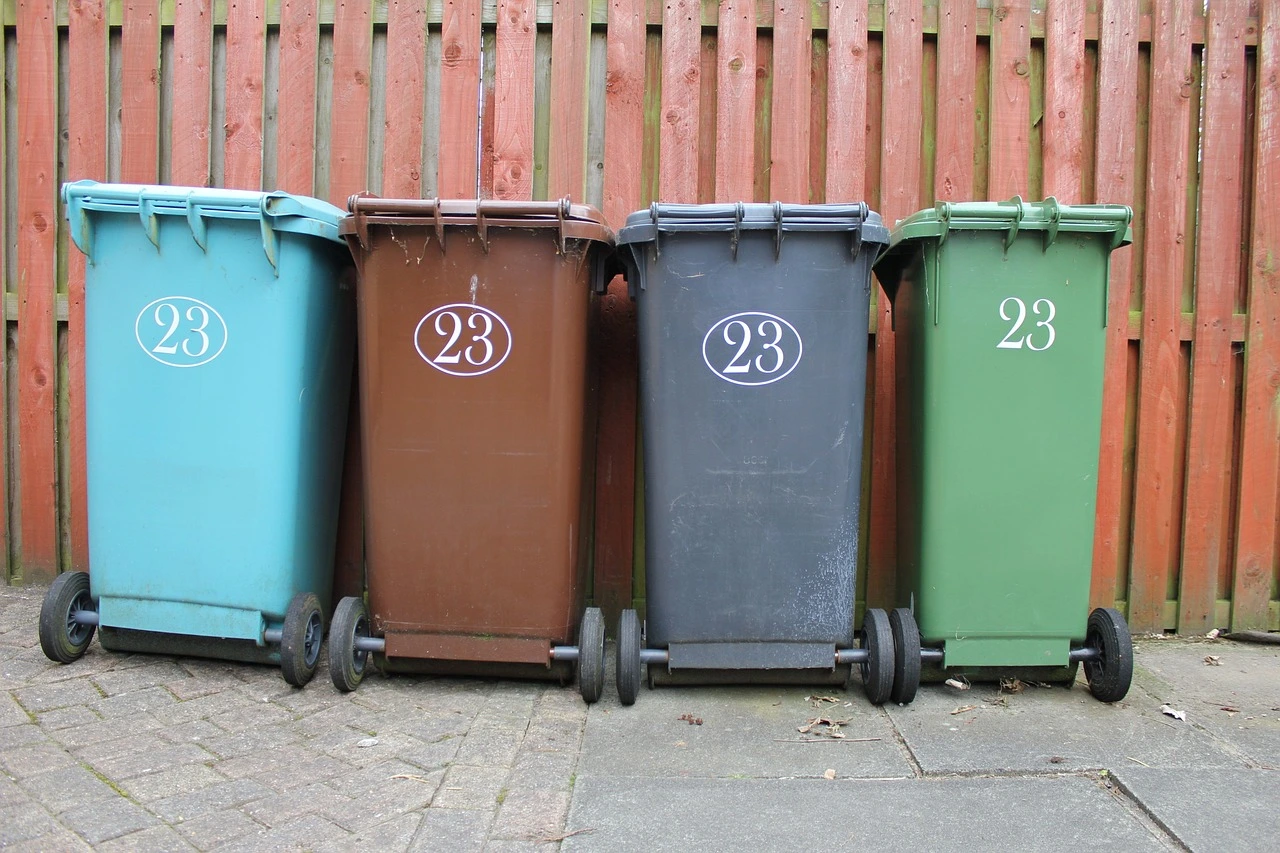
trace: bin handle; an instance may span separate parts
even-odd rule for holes
[[[1055,196],[1049,196],[1043,201],[1043,206],[1047,214],[1047,219],[1044,236],[1043,250],[1047,250],[1055,241],[1059,230],[1061,215],[1061,207]]]
[[[194,194],[189,194],[188,199],[186,218],[194,240],[199,247],[207,253],[207,226],[202,215],[202,210],[199,204],[194,198]]]
[[[544,216],[550,213],[554,213],[557,226],[559,251],[563,255],[566,251],[566,241],[565,224],[571,208],[571,199],[566,196],[554,202],[518,202],[484,199],[476,202],[476,226],[484,252],[488,253],[489,249],[486,217],[521,216]],[[530,222],[529,225],[537,227],[538,222]]]
[[[731,253],[732,259],[736,261],[739,242],[741,234],[741,228],[745,213],[745,204],[740,201],[735,203],[734,208],[734,224],[730,242]],[[655,242],[656,240],[656,228],[655,230]]]
[[[1024,212],[1023,201],[1019,195],[1015,195],[1010,201],[1011,204],[1016,205],[1012,218],[1004,240],[1004,250],[1006,254],[1016,238]]]
[[[141,223],[145,233],[156,248],[159,249],[158,222],[153,208],[151,199],[147,198],[144,193],[139,193],[138,204],[138,211]]]

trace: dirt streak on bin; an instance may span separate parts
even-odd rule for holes
[[[582,604],[584,562],[580,550],[588,316],[591,288],[602,283],[602,258],[613,237],[594,210],[559,202],[417,201],[357,197],[343,228],[361,271],[358,300],[369,599],[374,632],[386,635],[385,657],[392,665],[435,660],[550,665],[550,645],[574,639]]]

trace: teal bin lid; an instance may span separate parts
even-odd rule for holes
[[[264,251],[274,268],[277,261],[277,232],[282,231],[307,235],[343,244],[337,225],[346,214],[341,209],[317,199],[280,192],[245,191],[213,188],[101,183],[85,180],[62,185],[62,196],[72,239],[78,248],[92,260],[92,232],[90,212],[128,214],[137,216],[142,229],[152,243],[159,248],[158,215],[182,216],[186,219],[195,242],[207,251],[207,219],[259,220],[261,227]]]
[[[1060,232],[1081,232],[1108,235],[1111,250],[1132,242],[1132,209],[1124,205],[1107,204],[1065,205],[1050,197],[1040,202],[1027,202],[1016,196],[1012,200],[1001,202],[943,202],[898,221],[890,236],[887,247],[875,262],[874,271],[888,294],[892,296],[920,241],[936,239],[941,246],[952,231],[1003,231],[1003,243],[1006,251],[1020,232],[1034,231],[1043,233],[1043,246],[1048,249]]]

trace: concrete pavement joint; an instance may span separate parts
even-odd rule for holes
[[[1149,809],[1135,793],[1118,778],[1111,774],[1109,791],[1117,802],[1121,803],[1132,816],[1149,830],[1155,838],[1163,843],[1171,850],[1180,853],[1193,853],[1192,848],[1181,840],[1175,831],[1153,811]]]

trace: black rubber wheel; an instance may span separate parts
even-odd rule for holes
[[[355,649],[355,642],[358,637],[367,637],[371,635],[367,609],[362,599],[354,597],[343,597],[337,606],[330,626],[328,652],[331,681],[340,692],[353,692],[362,681],[368,665],[369,652]]]
[[[90,594],[90,581],[88,573],[73,571],[57,575],[42,603],[38,629],[40,644],[44,654],[51,660],[66,665],[83,656],[95,633],[96,625],[77,623],[72,615],[77,611],[96,611],[96,605]]]
[[[1096,699],[1105,702],[1117,702],[1125,697],[1131,685],[1133,670],[1133,651],[1130,631],[1123,616],[1114,608],[1097,608],[1089,616],[1086,638],[1086,646],[1100,650],[1100,658],[1085,661],[1085,672],[1090,690]]]
[[[868,650],[868,658],[859,665],[867,698],[873,705],[880,705],[889,699],[894,683],[895,658],[893,637],[889,619],[886,613],[879,609],[869,609],[864,614],[863,627],[859,634],[861,648]]]
[[[605,660],[605,631],[603,615],[599,608],[590,607],[585,610],[582,618],[579,637],[579,655],[577,668],[580,694],[586,703],[593,704],[599,700],[603,692]]]
[[[619,621],[616,652],[616,684],[620,701],[625,707],[635,703],[641,683],[641,653],[643,642],[640,624],[636,611],[631,608],[622,611]]]
[[[324,636],[323,617],[318,599],[313,593],[298,593],[292,599],[286,612],[283,628],[280,652],[282,674],[286,682],[295,687],[304,687],[312,678],[316,671]]]
[[[895,649],[894,678],[890,697],[893,702],[903,706],[914,701],[920,682],[921,670],[921,644],[919,630],[913,615],[907,608],[896,608],[889,613],[889,621]]]

